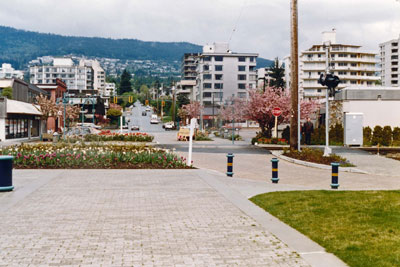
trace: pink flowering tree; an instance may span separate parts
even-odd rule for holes
[[[234,120],[238,122],[246,120],[246,102],[245,100],[241,98],[235,97],[236,98],[232,98],[227,102],[230,104],[221,107],[220,111],[220,117],[224,120],[226,121],[230,121]]]
[[[182,106],[182,108],[190,118],[196,118],[200,116],[201,111],[203,108],[203,106],[198,101],[194,101]]]
[[[246,119],[257,121],[261,129],[261,135],[270,138],[272,135],[272,128],[274,127],[275,119],[271,111],[275,108],[281,108],[282,114],[278,118],[278,124],[284,122],[289,122],[291,114],[291,98],[289,90],[282,91],[269,87],[263,92],[259,90],[253,90],[249,91],[249,100],[245,108]],[[318,103],[313,100],[304,100],[300,102],[301,118],[303,119],[309,116],[318,109]]]

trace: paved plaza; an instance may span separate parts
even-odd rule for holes
[[[326,260],[328,266],[341,266],[341,262],[308,239],[287,227],[248,201],[246,197],[233,188],[254,188],[260,185],[249,183],[241,186],[220,174],[201,170],[14,170],[15,191],[0,194],[0,209],[3,215],[0,224],[0,266],[202,266],[317,266],[321,258]]]

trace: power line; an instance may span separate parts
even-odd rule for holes
[[[237,28],[237,26],[241,17],[245,6],[246,6],[247,2],[247,0],[243,0],[243,4],[242,4],[240,12],[238,17],[234,25],[234,27],[231,34],[229,39],[228,44],[230,44],[232,38]]]

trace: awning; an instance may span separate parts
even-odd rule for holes
[[[41,116],[42,114],[39,110],[39,106],[36,106],[32,104],[14,100],[11,100],[7,99],[7,113],[18,114],[24,114],[37,115]]]

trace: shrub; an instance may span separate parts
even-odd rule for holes
[[[321,127],[314,129],[314,131],[311,136],[311,144],[314,145],[324,145],[325,143],[325,128],[326,127],[322,126]]]
[[[383,130],[381,126],[375,126],[373,131],[373,135],[371,141],[372,145],[375,145],[382,144],[383,132]]]
[[[286,142],[290,142],[290,126],[288,126],[283,130],[282,134],[282,138],[286,140],[288,141]]]
[[[394,127],[394,128],[392,132],[392,138],[393,142],[395,141],[400,142],[400,128],[398,127]]]
[[[372,136],[372,129],[368,126],[363,128],[363,145],[366,146],[371,146]]]
[[[337,123],[337,124],[330,129],[329,136],[329,142],[332,144],[339,145],[343,145],[344,139],[344,130],[342,124]]]
[[[193,138],[197,141],[214,141],[211,138],[210,139],[207,132],[204,133],[200,131],[197,131],[195,135],[195,138]]]
[[[345,167],[353,167],[354,165],[352,164],[346,159],[335,154],[332,154],[327,157],[323,156],[324,152],[321,150],[315,149],[305,148],[300,151],[288,150],[284,150],[283,156],[284,155],[293,158],[305,161],[317,163],[322,164],[329,165],[334,162],[340,163],[340,166]]]
[[[391,126],[384,126],[382,133],[382,145],[385,146],[390,146],[392,143],[392,131]]]

